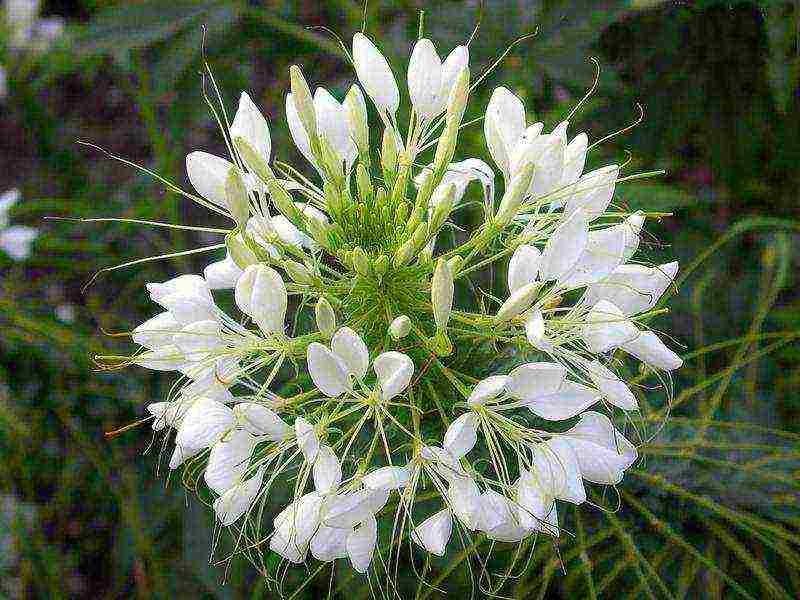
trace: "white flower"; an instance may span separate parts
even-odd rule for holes
[[[252,318],[264,334],[283,333],[285,316],[287,308],[288,298],[286,288],[280,275],[273,269],[264,265],[251,265],[244,272],[241,277],[237,280],[235,288],[235,297],[236,303],[241,311]]]
[[[204,276],[211,290],[218,289],[230,289],[235,287],[236,283],[243,272],[237,265],[228,251],[224,260],[212,263],[205,267],[204,272]]]
[[[363,33],[356,33],[353,38],[353,59],[356,73],[361,84],[380,112],[394,116],[399,106],[399,92],[396,81],[387,61],[383,55]]]
[[[0,195],[0,250],[15,260],[19,261],[27,258],[31,252],[32,245],[38,235],[38,231],[33,227],[18,225],[9,227],[9,213],[12,206],[19,202],[21,195],[18,189],[12,189]],[[3,79],[0,83],[1,88],[4,84],[4,72],[2,72]],[[0,100],[4,94],[0,89]]]
[[[317,342],[310,343],[307,354],[309,372],[317,388],[329,397],[338,397],[354,390],[351,377],[361,381],[366,376],[369,365],[369,351],[361,338],[351,328],[343,327],[338,330],[332,339],[330,349]],[[402,392],[409,384],[414,371],[413,363],[409,357],[399,352],[384,352],[374,360],[373,365],[383,400],[389,400]]]
[[[443,556],[452,531],[452,514],[450,509],[446,508],[429,517],[413,530],[411,536],[412,540],[428,552],[438,556]]]
[[[265,163],[269,163],[271,155],[271,139],[267,121],[246,92],[242,92],[236,114],[230,128],[231,139],[242,138],[255,150]],[[247,166],[254,170],[254,165]]]

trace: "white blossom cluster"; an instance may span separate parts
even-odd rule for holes
[[[290,563],[347,558],[358,572],[368,571],[378,551],[378,519],[387,514],[394,538],[409,539],[432,555],[444,555],[456,526],[464,537],[479,532],[495,542],[518,542],[533,534],[560,536],[557,501],[580,504],[588,500],[585,482],[616,486],[637,458],[637,449],[611,419],[638,409],[637,396],[620,374],[627,354],[662,375],[681,366],[681,361],[646,324],[677,271],[677,262],[651,267],[636,258],[646,213],[630,213],[612,203],[621,168],[612,164],[583,174],[589,144],[585,132],[568,139],[566,120],[545,134],[543,123],[528,124],[522,100],[505,87],[494,90],[483,120],[486,145],[505,188],[496,208],[494,168],[478,158],[452,160],[470,89],[467,46],[456,47],[443,62],[429,39],[415,43],[407,73],[411,117],[404,133],[398,124],[400,92],[387,60],[363,33],[353,38],[352,57],[357,79],[342,103],[321,86],[313,95],[295,66],[285,114],[294,143],[316,173],[309,177],[273,158],[268,123],[246,92],[230,125],[220,116],[231,160],[198,151],[187,156],[187,174],[197,194],[183,194],[236,223],[225,237],[226,257],[203,272],[147,286],[150,296],[164,311],[133,330],[133,340],[143,348],[131,360],[142,367],[182,374],[168,400],[149,405],[154,428],[175,435],[169,468],[200,459],[219,524],[235,527],[256,518],[275,484],[293,486],[292,501],[273,518],[268,547]],[[490,262],[506,260],[508,296],[490,311],[473,312],[453,306],[456,282]],[[509,344],[541,358],[480,380],[449,363],[471,344]],[[438,235],[473,181],[480,184],[484,197],[484,224],[464,242],[436,256]],[[314,382],[295,395],[280,395],[270,387],[291,363]],[[314,308],[316,331],[300,334],[286,323],[291,299]],[[364,91],[376,109],[383,127],[379,166],[374,164]],[[437,387],[450,389],[446,411],[422,412],[420,398],[441,399]],[[380,290],[372,306],[355,306],[350,297],[368,283]],[[241,316],[226,315],[214,298],[230,288]],[[441,509],[416,500],[422,489],[433,490]],[[414,276],[427,297],[414,306]],[[429,420],[441,421],[436,439],[425,433]],[[385,323],[381,337],[364,334],[375,322]],[[382,170],[380,190],[369,168]],[[391,239],[372,239],[376,231],[388,231]],[[402,275],[398,290],[385,282]]]

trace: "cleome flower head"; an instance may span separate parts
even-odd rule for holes
[[[482,112],[485,142],[491,162],[458,154],[457,143],[472,86],[467,45],[455,47],[443,59],[429,38],[415,42],[405,73],[391,67],[372,39],[358,32],[351,43],[355,80],[342,99],[321,86],[312,90],[297,66],[291,68],[283,118],[306,165],[288,166],[272,146],[268,121],[245,92],[231,121],[218,107],[229,156],[190,152],[185,165],[194,191],[181,194],[231,221],[224,233],[225,256],[197,273],[146,286],[161,312],[134,329],[132,338],[139,349],[121,363],[178,374],[168,398],[148,406],[154,430],[164,433],[170,469],[183,469],[186,482],[210,500],[220,527],[231,529],[234,548],[260,564],[270,552],[286,563],[347,561],[358,573],[381,568],[390,576],[403,547],[439,557],[459,546],[477,554],[477,538],[515,545],[532,536],[560,537],[559,504],[600,503],[597,486],[618,486],[637,457],[635,415],[646,390],[629,382],[638,362],[645,369],[638,379],[655,374],[669,396],[669,375],[682,361],[648,325],[660,312],[655,306],[676,275],[678,263],[648,264],[639,255],[640,238],[649,214],[629,211],[614,198],[624,167],[610,164],[584,173],[590,147],[587,133],[571,133],[570,123],[532,123],[520,97],[499,86]],[[481,224],[464,233],[451,224],[473,186],[481,199]],[[501,290],[481,289],[480,271],[499,267],[507,275]],[[237,315],[222,310],[221,304],[236,307]],[[405,104],[409,119],[398,122]]]

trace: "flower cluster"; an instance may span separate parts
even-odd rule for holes
[[[313,94],[298,67],[293,67],[284,112],[293,141],[312,168],[309,175],[273,157],[268,122],[245,92],[230,123],[222,107],[215,109],[231,155],[227,158],[192,151],[185,164],[195,194],[167,186],[233,222],[223,233],[226,256],[203,271],[147,286],[150,296],[164,311],[133,330],[133,341],[142,348],[130,358],[106,357],[107,361],[181,373],[167,400],[149,405],[153,428],[175,437],[169,467],[203,474],[219,524],[239,530],[238,543],[251,552],[274,552],[290,563],[345,558],[361,573],[387,555],[378,550],[378,519],[391,512],[392,541],[409,540],[433,555],[444,555],[456,526],[463,545],[477,531],[497,542],[518,542],[532,535],[560,536],[557,500],[580,505],[591,497],[584,484],[617,485],[637,458],[637,449],[620,428],[638,408],[637,389],[626,380],[626,356],[637,359],[663,382],[682,362],[646,324],[660,312],[655,305],[675,277],[678,264],[649,265],[637,258],[641,231],[648,215],[613,203],[622,168],[615,164],[583,173],[590,146],[585,132],[569,137],[567,120],[547,131],[542,123],[528,124],[522,100],[503,86],[493,92],[483,119],[486,146],[502,178],[480,158],[453,159],[471,88],[468,47],[459,45],[442,61],[430,39],[416,41],[407,70],[410,115],[405,129],[399,125],[400,89],[385,57],[363,33],[353,37],[352,58],[357,78],[342,102],[321,86]],[[451,222],[473,182],[482,190],[483,222],[464,237]],[[472,277],[490,266],[506,268],[507,298],[479,290]],[[262,524],[271,492],[281,488],[292,497],[268,525]],[[382,129],[379,151],[374,150],[366,99],[375,107]],[[231,288],[240,315],[230,316],[218,306]],[[455,306],[456,288],[474,293],[468,304]]]
[[[12,207],[19,202],[21,195],[18,189],[12,189],[0,195],[0,250],[16,261],[27,259],[31,252],[31,247],[38,234],[36,229],[28,226],[18,225],[9,225],[9,213]]]

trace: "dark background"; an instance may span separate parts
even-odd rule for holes
[[[569,112],[593,81],[592,55],[603,67],[598,91],[573,121],[571,131],[587,130],[592,141],[635,120],[637,101],[645,106],[645,122],[599,148],[595,161],[632,159],[631,170],[666,169],[667,176],[619,186],[618,198],[633,207],[674,214],[650,224],[645,252],[665,262],[677,256],[685,278],[659,326],[683,345],[687,365],[676,374],[672,418],[622,485],[621,511],[605,514],[587,507],[561,515],[575,536],[537,545],[528,568],[504,590],[515,597],[727,598],[741,596],[792,598],[800,595],[800,443],[800,298],[798,284],[800,144],[800,59],[798,55],[798,5],[793,2],[624,2],[485,0],[480,33],[470,48],[473,73],[481,72],[514,39],[539,27],[536,37],[521,44],[475,94],[466,119],[481,115],[494,85],[507,85],[524,98],[529,115],[551,125]],[[96,270],[128,260],[197,246],[198,237],[111,223],[81,224],[43,220],[43,216],[120,217],[213,225],[214,217],[172,195],[131,169],[75,142],[86,139],[185,185],[184,156],[193,149],[223,152],[220,139],[201,96],[202,43],[231,111],[240,90],[248,90],[270,120],[274,154],[298,162],[282,116],[290,64],[301,64],[309,81],[324,84],[341,98],[354,77],[332,37],[306,25],[326,25],[347,40],[361,25],[361,4],[352,0],[245,2],[87,0],[83,2],[43,2],[42,15],[64,17],[65,33],[48,48],[11,49],[7,22],[0,36],[0,62],[7,71],[9,96],[0,101],[0,192],[18,186],[23,197],[10,219],[41,229],[30,258],[17,263],[0,253],[0,596],[31,598],[162,597],[267,598],[273,595],[243,559],[228,568],[209,566],[212,515],[175,481],[155,475],[158,454],[145,427],[107,441],[102,434],[143,417],[145,405],[165,395],[171,378],[141,370],[98,373],[92,355],[126,352],[125,344],[101,333],[127,331],[152,314],[143,283],[201,269],[208,258],[171,260],[107,273],[83,293],[82,286]],[[478,11],[477,2],[371,0],[367,31],[382,42],[401,83],[420,8],[426,10],[426,29],[443,55],[471,34]],[[466,570],[453,552],[432,567],[432,580],[454,567],[439,587],[463,598],[471,590]],[[369,590],[341,567],[332,586],[334,596],[368,597]],[[464,133],[457,158],[487,157],[479,124]],[[328,574],[296,596],[315,599],[328,593]]]

